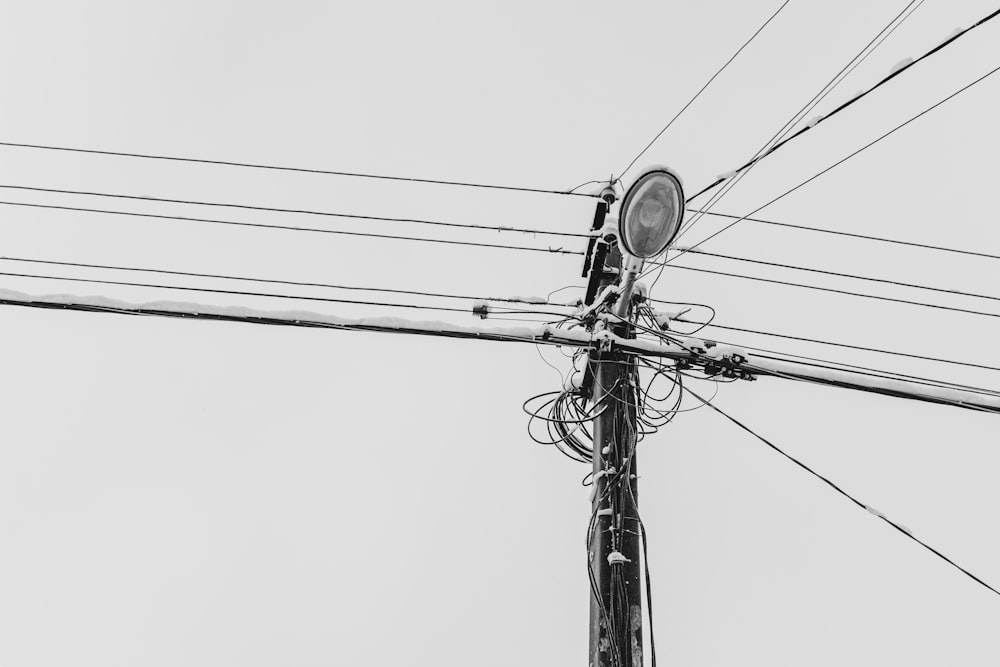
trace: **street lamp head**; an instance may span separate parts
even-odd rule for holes
[[[645,171],[628,189],[621,204],[619,223],[619,241],[628,253],[638,258],[647,259],[660,254],[667,248],[676,235],[683,219],[685,201],[681,181],[673,171],[666,167],[653,167]]]

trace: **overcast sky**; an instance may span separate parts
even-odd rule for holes
[[[588,589],[584,540],[590,509],[584,467],[530,441],[520,404],[530,396],[559,388],[567,363],[558,351],[526,345],[2,307],[0,321],[6,351],[0,392],[0,664],[9,667],[168,665],[584,665],[587,658]],[[0,33],[0,140],[557,189],[617,174],[781,3],[571,2],[179,2],[4,2]],[[1000,658],[1000,599],[841,497],[713,412],[695,409],[640,445],[640,501],[649,539],[658,660],[675,665],[986,665]],[[1000,585],[998,416],[774,379],[721,386],[716,404],[994,585]],[[0,204],[1,256],[487,296],[579,294],[581,257],[28,208]],[[1000,254],[994,197],[1000,79],[993,76],[758,214],[767,219]],[[0,184],[583,232],[593,218],[593,199],[126,159],[0,147]],[[828,3],[793,0],[641,160],[672,165],[693,192],[750,157],[908,3],[902,0]],[[997,366],[998,319],[676,270],[664,272],[652,296],[712,305],[721,324]],[[1000,22],[974,31],[760,164],[713,210],[747,214],[1000,64]],[[714,252],[1000,296],[995,261],[745,223],[706,243]],[[484,242],[583,250],[579,240],[0,189],[3,200]],[[927,1],[815,110],[826,112],[996,7],[988,0]],[[161,299],[478,323],[471,315],[0,276],[0,289],[116,297],[137,302]],[[737,343],[995,389],[1000,373],[743,334],[715,334]],[[689,256],[681,264],[999,313],[994,302]],[[365,293],[129,274],[125,281],[364,300]],[[122,280],[113,272],[4,261],[0,272]],[[468,308],[472,303],[382,295],[377,300]],[[704,239],[724,223],[705,217],[684,240]]]

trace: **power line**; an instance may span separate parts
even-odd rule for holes
[[[901,534],[923,547],[993,593],[1000,595],[999,591],[928,544],[915,537],[909,529],[895,522],[873,508],[867,505],[848,493],[828,478],[820,474],[799,460],[789,454],[741,422],[685,386],[684,389],[704,404],[769,447],[773,450],[811,475],[823,482],[836,492],[850,501],[858,507],[878,517],[891,526]]]
[[[267,278],[261,278],[208,273],[189,272],[163,269],[48,260],[4,256],[0,256],[0,261],[8,261],[58,266],[133,272],[151,273],[166,275],[239,281],[295,286],[397,294],[438,298],[478,301],[487,301],[524,304],[537,306],[544,305],[559,307],[571,307],[561,304],[541,303],[537,301],[514,297],[485,297],[396,289],[367,287]],[[564,314],[551,312],[537,313],[539,314],[560,316]]]
[[[193,292],[247,296],[335,303],[427,310],[472,314],[470,309],[385,302],[362,301],[327,297],[318,297],[232,290],[143,283],[84,278],[5,272],[0,272],[1,276],[96,284],[159,289]],[[508,310],[509,314],[548,314],[522,310]],[[559,314],[557,316],[564,319],[571,316]]]
[[[652,146],[672,125],[700,96],[711,84],[740,54],[777,16],[783,10],[790,0],[786,0],[779,7],[723,65],[712,76],[701,88],[630,162],[619,174],[619,178],[625,174]]]
[[[674,268],[762,282],[814,290],[850,296],[911,305],[976,315],[1000,318],[1000,314],[928,303],[875,295],[866,294],[830,288],[771,279],[693,267],[664,263],[654,263],[669,268]]]
[[[897,356],[921,360],[995,371],[1000,371],[1000,367],[907,353],[890,350],[854,345],[811,338],[738,327],[722,325],[711,322],[707,323],[693,322],[675,317],[674,321],[705,326],[705,327],[797,341],[860,351]]]
[[[242,315],[229,313],[181,311],[146,307],[123,307],[72,302],[61,302],[11,298],[0,293],[0,305],[14,306],[53,310],[144,316],[271,325],[308,328],[409,334],[464,339],[471,339],[501,342],[529,342],[535,344],[563,345],[580,343],[553,335],[547,326],[538,333],[530,332],[522,334],[523,328],[511,332],[470,329],[446,329],[430,328],[424,323],[412,323],[390,324],[375,318],[371,321],[337,322],[303,319],[289,319],[260,315]]]
[[[852,372],[821,365],[796,362],[780,359],[768,359],[759,355],[756,359],[763,359],[765,363],[747,362],[740,365],[740,371],[752,375],[767,376],[834,387],[857,390],[897,398],[915,398],[932,403],[983,412],[1000,414],[1000,393],[983,390],[964,390],[946,386],[942,383],[930,383],[906,381],[888,375],[876,374],[872,376],[878,383],[872,381],[860,382],[849,376]],[[922,393],[910,386],[915,385],[929,385]]]
[[[726,180],[726,185],[712,196],[703,209],[710,209],[752,170],[756,165],[756,161],[789,134],[794,126],[798,122],[841,84],[850,73],[861,64],[923,4],[925,0],[910,0],[904,8],[895,16],[843,67],[801,108],[755,153],[752,159],[755,162],[743,170],[719,177],[719,182]],[[699,221],[703,214],[698,214],[684,225],[677,238],[680,238]]]
[[[994,396],[1000,396],[1000,392],[964,384],[940,380],[891,371],[824,359],[788,353],[719,340],[715,342],[764,353],[760,355],[753,355],[757,358],[784,361],[799,359],[814,362],[814,367],[835,370],[850,369],[872,377],[888,379],[905,379],[921,385],[943,388],[953,388],[980,394]]]
[[[1000,392],[967,385],[812,358],[743,346],[737,343],[716,341],[739,349],[717,349],[713,343],[686,335],[679,338],[664,332],[657,326],[651,313],[646,313],[655,329],[633,324],[639,331],[653,335],[656,339],[677,345],[692,355],[692,360],[701,364],[710,381],[721,377],[734,381],[738,378],[751,378],[755,375],[779,377],[828,385],[845,387],[892,396],[903,397],[913,395],[899,383],[919,385],[932,389],[964,392],[975,397],[927,393],[922,396],[921,400],[983,411],[1000,412],[1000,403],[986,403],[985,398],[1000,399]],[[882,381],[881,383],[858,382],[856,378],[837,374],[847,372]],[[748,349],[782,356],[777,357],[766,354],[746,354]],[[796,362],[791,359],[806,359],[815,363]],[[802,373],[804,368],[812,369],[812,373]],[[781,363],[788,367],[783,372]]]
[[[296,226],[290,226],[171,215],[145,213],[104,209],[6,201],[0,201],[1,205],[115,215],[187,222],[191,222],[288,231],[320,233],[370,238],[432,243],[473,247],[480,247],[571,255],[584,255],[582,251],[566,250],[562,248],[546,248],[497,244],[441,239],[337,230]]]
[[[926,114],[997,72],[1000,68],[999,66],[990,71],[929,107],[860,148],[809,178],[774,198],[747,214],[747,216],[753,215],[783,198],[823,175],[891,135]],[[743,218],[731,223],[695,244],[692,248],[697,247],[739,223]],[[684,255],[684,250],[672,259]]]
[[[1000,391],[991,390],[960,383],[952,382],[841,362],[793,354],[751,346],[736,342],[714,339],[715,343],[732,346],[736,348],[765,353],[753,355],[748,361],[742,362],[742,368],[753,369],[753,360],[760,359],[778,361],[789,361],[789,359],[801,359],[816,363],[803,365],[832,370],[851,369],[859,374],[881,379],[905,379],[917,384],[940,388],[952,388],[989,396],[1000,396]],[[634,325],[641,331],[651,334],[658,339],[673,342],[694,353],[693,346],[702,347],[701,343],[691,344],[702,339],[692,334],[670,331],[659,331],[638,325]],[[748,333],[764,333],[750,330],[705,324],[701,326],[713,326],[717,328]],[[709,342],[704,346],[708,349],[715,346]],[[806,340],[792,337],[780,336],[797,340]],[[674,319],[674,321],[686,322],[686,320]],[[767,374],[774,374],[774,371],[766,371]],[[687,339],[691,342],[685,343],[683,339]],[[776,357],[767,355],[780,355]]]
[[[232,208],[257,211],[310,215],[349,219],[407,223],[502,232],[502,231],[583,238],[591,238],[587,234],[560,232],[500,226],[486,226],[446,222],[415,218],[378,216],[302,209],[292,209],[251,205],[153,197],[149,196],[55,189],[20,185],[0,184],[0,188],[26,191],[89,196],[144,201],[213,207]]]
[[[813,109],[828,95],[858,66],[862,63],[923,4],[924,0],[910,0],[904,8],[895,16],[836,74],[766,142],[754,155],[754,159],[759,158],[777,143],[782,141],[792,130],[795,124]],[[702,208],[706,213],[756,167],[756,162],[738,173],[719,176],[720,180],[727,180],[726,184],[712,196]],[[705,213],[699,213],[683,225],[675,240],[682,238],[702,217]],[[654,285],[662,274],[662,269],[654,281]]]
[[[190,158],[184,157],[90,149],[38,144],[7,142],[0,142],[0,146],[19,148],[66,152],[132,158],[235,167],[303,173],[429,184],[546,194],[591,197],[595,195],[565,191],[479,183],[384,175],[283,166],[220,160]]]
[[[837,107],[830,112],[773,146],[767,151],[739,167],[733,173],[734,175],[745,170],[804,133],[862,99],[886,83],[923,60],[944,48],[964,35],[1000,15],[1000,9],[986,16],[967,28],[957,32],[946,40],[926,53],[906,64],[894,69],[890,74],[865,91]],[[722,183],[727,178],[720,178],[688,199],[689,202]]]
[[[852,368],[854,373],[882,380],[906,379],[909,383],[944,389],[956,389],[991,397],[1000,397],[1000,392],[979,387],[893,372],[818,359],[786,354],[779,352],[769,352],[769,354],[777,354],[781,357],[768,356],[768,353],[753,355],[752,359],[741,367],[752,372],[756,370],[772,376],[786,377],[803,382],[803,378],[784,375],[776,370],[756,367],[753,361],[758,359],[789,362],[789,357],[809,360],[814,363],[805,363],[797,362],[800,366],[826,370],[844,370],[840,367]],[[846,386],[838,381],[826,378],[810,378],[810,382],[840,386]],[[865,390],[892,396],[899,396],[898,392],[886,390],[876,387],[869,387]],[[957,405],[958,403],[952,400],[945,399],[940,402]]]
[[[37,298],[26,295],[8,296],[10,292],[0,290],[0,304],[66,310],[228,321],[368,331],[407,333],[488,340],[513,341],[579,346],[584,342],[579,336],[547,326],[527,333],[465,328],[449,329],[440,323],[404,322],[391,318],[372,318],[350,321],[335,317],[330,321],[282,318],[266,315],[233,314],[232,309],[196,304],[170,304],[186,308],[181,310],[164,307],[156,308],[126,304],[114,305],[112,301],[103,299],[91,304],[67,300],[81,297]],[[467,310],[393,303],[366,302],[194,288],[32,275],[6,272],[0,275],[93,283],[220,293],[358,304],[365,305],[378,305],[459,312]],[[987,390],[920,378],[920,384],[942,388],[946,385],[965,388],[972,393],[994,395]],[[691,352],[683,346],[674,345],[676,350],[665,356],[680,358]],[[623,343],[622,351],[633,354],[646,354],[650,350],[641,347],[633,349]],[[780,375],[778,371],[757,369],[746,363],[746,369],[770,375]],[[948,404],[969,407],[966,403],[937,400]],[[866,390],[897,396],[901,394],[866,388]],[[875,371],[877,377],[889,379],[891,374]],[[532,311],[511,311],[510,314],[533,314]],[[829,384],[834,381],[813,379],[814,383]],[[311,315],[304,312],[303,318]]]
[[[909,283],[895,280],[878,278],[818,269],[814,268],[771,262],[757,259],[745,258],[722,254],[714,253],[696,249],[688,251],[694,254],[742,262],[774,267],[803,271],[838,277],[848,278],[898,286],[976,298],[1000,301],[1000,297],[968,292],[957,290]]]
[[[1000,260],[1000,255],[979,252],[913,242],[835,230],[827,229],[744,216],[739,216],[696,209],[686,209],[693,212],[699,212],[707,215],[757,223],[806,231],[836,235],[886,243],[960,254]]]

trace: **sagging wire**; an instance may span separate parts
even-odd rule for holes
[[[679,413],[702,408],[701,404],[682,408],[684,379],[707,380],[717,384],[732,381],[739,378],[705,351],[715,343],[689,339],[714,321],[716,312],[710,305],[689,302],[672,304],[683,307],[679,312],[657,312],[641,291],[635,298],[634,318],[631,322],[613,313],[613,300],[587,308],[580,305],[578,311],[553,324],[570,329],[627,326],[633,336],[677,345],[691,353],[693,358],[705,364],[705,377],[689,373],[690,362],[632,356],[621,360],[607,358],[597,351],[578,348],[560,351],[571,361],[571,367],[562,377],[562,388],[531,396],[522,405],[522,410],[529,416],[528,435],[536,443],[557,448],[570,459],[584,463],[593,462],[593,421],[617,403],[636,418],[636,443],[659,431]],[[613,389],[625,388],[621,391],[605,390],[599,401],[594,395],[595,376],[603,364],[618,364],[620,372]],[[708,310],[705,319],[693,322],[688,314],[694,307]],[[671,327],[685,314],[685,324],[694,326],[694,330],[672,331]],[[593,482],[589,473],[582,482],[586,486]],[[555,368],[546,358],[545,363]]]
[[[576,349],[572,356],[572,367],[564,377],[563,388],[541,393],[526,400],[521,407],[529,417],[528,434],[535,443],[556,447],[569,458],[585,463],[593,461],[593,420],[617,403],[636,415],[637,442],[654,433],[668,424],[675,414],[682,411],[682,380],[675,362],[637,357],[622,361],[603,359],[584,349]],[[593,400],[593,377],[599,367],[605,364],[619,364],[624,372],[613,388],[623,385],[627,388],[621,392],[607,391],[598,403]],[[653,331],[647,327],[637,325],[638,329]],[[579,320],[569,326],[581,326]]]

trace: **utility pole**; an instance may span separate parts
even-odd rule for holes
[[[594,367],[594,410],[601,413],[594,422],[593,486],[594,490],[588,558],[592,584],[590,624],[590,666],[595,667],[642,667],[642,609],[640,571],[640,550],[637,499],[636,420],[633,385],[636,361],[631,356],[620,352],[598,352],[592,363]]]
[[[610,348],[593,352],[588,365],[594,418],[592,512],[588,533],[588,573],[591,585],[589,652],[589,667],[643,667],[641,560],[636,451],[637,433],[635,396],[636,362],[633,356]],[[605,239],[595,239],[588,251],[590,281],[585,302],[591,307],[597,294],[604,295],[618,281],[618,293],[611,316],[597,319],[593,327],[598,330],[604,328],[622,338],[633,338],[631,293],[636,272],[625,270],[620,252]],[[614,192],[606,189],[603,202],[598,205],[593,226],[594,232],[602,229],[608,208],[614,201]],[[620,272],[606,272],[605,261],[613,256],[618,260]]]
[[[584,275],[589,277],[582,316],[591,328],[592,339],[600,343],[590,356],[583,390],[589,390],[594,423],[592,442],[592,513],[587,532],[588,570],[591,588],[589,667],[643,667],[642,621],[643,617],[641,574],[643,533],[638,510],[638,470],[636,452],[638,437],[638,368],[635,355],[623,350],[635,336],[633,288],[646,260],[663,254],[675,237],[683,220],[684,202],[682,181],[669,167],[657,166],[648,169],[626,189],[617,218],[606,218],[616,199],[613,181],[602,190],[592,226],[592,237],[584,262]]]

